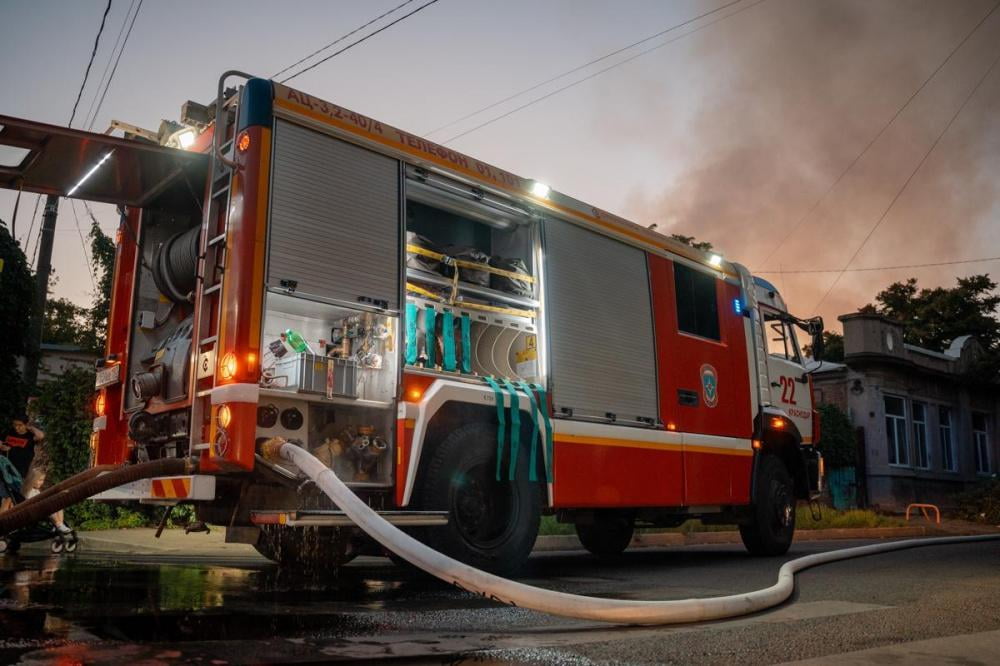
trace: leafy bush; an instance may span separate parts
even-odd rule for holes
[[[824,457],[826,466],[831,469],[841,467],[854,467],[856,463],[856,445],[854,429],[847,415],[838,407],[832,404],[822,404],[817,407],[821,420],[821,433],[818,448]]]
[[[18,366],[18,358],[26,355],[28,351],[29,323],[33,310],[34,286],[24,253],[5,225],[0,223],[0,299],[0,321],[4,322],[3,342],[0,346],[0,423],[4,429],[10,426],[11,419],[23,411],[26,393]]]
[[[979,484],[969,491],[956,497],[961,517],[972,521],[989,523],[995,525],[1000,524],[1000,481],[994,478]]]

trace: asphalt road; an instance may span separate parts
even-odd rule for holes
[[[795,599],[774,610],[738,620],[665,628],[620,627],[548,617],[528,610],[500,606],[376,558],[363,558],[335,575],[307,575],[281,570],[252,557],[223,556],[211,562],[175,556],[120,555],[82,551],[71,557],[28,554],[0,559],[0,663],[183,663],[257,663],[404,660],[410,663],[721,663],[768,664],[829,656],[875,648],[883,652],[854,655],[855,663],[938,662],[934,650],[967,663],[1000,662],[1000,631],[1000,614],[1000,542],[915,549],[828,565],[799,574]],[[770,586],[783,559],[752,559],[736,545],[649,549],[631,552],[616,564],[601,564],[583,553],[546,553],[533,556],[522,582],[580,594],[637,599],[670,599],[727,594]],[[797,542],[787,558],[865,542]],[[893,657],[884,651],[894,644],[903,652]]]

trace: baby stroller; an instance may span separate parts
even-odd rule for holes
[[[37,542],[51,539],[50,548],[52,553],[72,553],[77,549],[78,541],[75,531],[62,532],[47,518],[32,525],[17,529],[6,535],[0,536],[0,555],[17,553],[23,543]],[[0,498],[9,497],[15,506],[26,500],[20,490],[22,481],[19,472],[6,457],[0,456]]]

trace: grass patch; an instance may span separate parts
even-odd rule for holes
[[[879,514],[871,510],[856,509],[844,511],[838,511],[829,507],[823,507],[821,520],[815,522],[807,505],[799,505],[797,509],[796,522],[796,529],[801,530],[888,527],[898,527],[906,525],[905,521],[896,517]],[[735,531],[739,528],[735,525],[704,525],[699,520],[693,519],[685,522],[679,526],[670,528],[639,528],[640,533],[659,533],[664,532],[681,533]],[[574,525],[557,522],[554,516],[542,516],[539,535],[575,535]]]

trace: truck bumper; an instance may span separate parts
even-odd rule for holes
[[[171,504],[183,501],[209,501],[215,499],[216,485],[216,477],[208,475],[188,475],[184,476],[160,477],[139,480],[95,495],[90,499],[105,501],[138,501],[142,503],[160,503]]]

